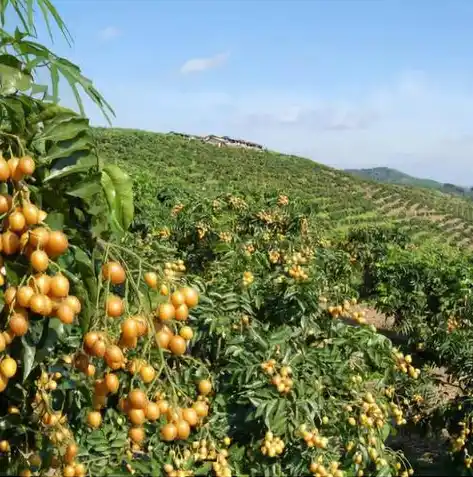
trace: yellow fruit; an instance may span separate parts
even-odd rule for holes
[[[17,364],[15,360],[10,357],[6,357],[1,361],[0,366],[0,371],[7,379],[11,378],[16,374],[17,370]]]

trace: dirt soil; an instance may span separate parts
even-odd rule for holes
[[[415,476],[454,476],[449,470],[447,450],[449,446],[447,431],[443,432],[441,436],[425,436],[413,425],[408,428],[400,428],[398,434],[389,441],[389,446],[395,450],[402,450],[414,468]],[[374,325],[378,331],[388,337],[395,343],[402,343],[406,342],[405,338],[393,330],[394,320],[372,308],[360,305],[357,311],[363,310],[368,324]],[[450,381],[450,377],[444,367],[437,367],[429,371],[437,383],[436,390],[438,394],[438,400],[444,402],[455,399],[461,394],[460,388]]]

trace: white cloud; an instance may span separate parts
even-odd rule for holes
[[[109,41],[121,35],[121,32],[117,27],[113,26],[109,26],[99,31],[99,36],[101,40],[105,41]]]
[[[180,71],[181,73],[186,74],[205,71],[206,70],[220,66],[226,62],[229,58],[229,54],[230,53],[226,52],[215,55],[211,57],[201,58],[196,58],[188,60],[181,66]]]

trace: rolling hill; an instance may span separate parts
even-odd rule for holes
[[[141,211],[158,218],[162,196],[172,197],[176,202],[190,202],[196,198],[217,196],[223,192],[239,194],[254,200],[279,193],[287,194],[293,200],[303,202],[311,217],[317,220],[324,234],[340,236],[354,226],[365,224],[396,223],[420,240],[440,238],[441,242],[462,246],[473,246],[473,201],[449,194],[435,188],[416,187],[379,182],[355,176],[351,173],[334,169],[308,159],[266,151],[262,152],[242,148],[218,147],[175,135],[120,129],[96,128],[95,133],[101,154],[108,160],[119,164],[134,177],[137,190],[138,222]]]
[[[373,180],[384,183],[402,185],[436,189],[441,191],[447,193],[470,197],[473,197],[472,191],[468,188],[463,187],[448,183],[444,183],[429,179],[415,177],[394,169],[387,167],[374,167],[376,168],[354,169],[345,169],[345,172],[353,174],[362,178]]]

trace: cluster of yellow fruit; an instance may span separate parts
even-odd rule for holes
[[[259,220],[267,225],[270,225],[276,222],[278,222],[279,218],[275,213],[273,213],[265,211],[261,211],[256,214],[256,216]]]
[[[222,449],[218,450],[213,442],[209,442],[205,439],[193,442],[192,447],[194,451],[193,457],[195,462],[204,461],[212,462],[212,467],[216,477],[232,477],[232,472],[228,460],[228,453],[227,449]],[[228,447],[230,445],[231,441],[229,437],[225,437],[223,441],[224,446]]]
[[[184,208],[184,204],[180,203],[178,203],[172,208],[171,213],[172,216],[177,216]]]
[[[225,243],[230,243],[232,240],[232,234],[229,232],[227,232],[223,231],[225,232],[220,232],[218,235],[220,240]]]
[[[450,333],[454,331],[460,327],[461,326],[461,322],[458,318],[451,316],[450,316],[447,321],[447,332]]]
[[[292,373],[292,369],[288,366],[281,366],[278,373],[276,368],[277,364],[274,359],[270,359],[270,360],[261,364],[261,368],[267,375],[271,376],[271,384],[275,386],[278,391],[282,394],[286,394],[290,392],[294,384],[293,380],[291,377]]]
[[[286,267],[286,271],[290,277],[298,281],[304,281],[308,280],[309,276],[308,275],[300,265],[293,265],[288,270]]]
[[[250,243],[246,243],[244,247],[244,251],[247,256],[249,256],[254,253],[256,249],[254,245],[255,244]]]
[[[270,262],[273,264],[275,264],[279,262],[282,258],[282,257],[281,253],[277,250],[270,250],[268,253]]]
[[[254,277],[251,271],[245,271],[243,274],[243,284],[244,286],[248,286],[252,284],[254,281]]]
[[[268,431],[265,436],[263,443],[260,449],[262,454],[269,457],[275,457],[280,455],[284,452],[285,445],[281,438],[275,437],[271,431]]]
[[[360,406],[360,412],[358,422],[361,426],[368,428],[375,426],[378,428],[382,428],[385,422],[386,414],[376,402],[373,396],[369,391],[363,397]],[[352,425],[356,425],[356,420],[352,417],[350,417],[348,422]]]
[[[289,200],[288,196],[282,194],[278,196],[277,204],[280,206],[285,206],[289,204]]]
[[[452,448],[452,452],[457,452],[461,451],[464,447],[467,441],[468,437],[472,432],[470,428],[471,423],[461,421],[458,423],[461,428],[460,434],[457,436],[453,436],[449,439],[451,439]]]
[[[63,477],[84,477],[86,474],[86,468],[83,463],[79,463],[75,461],[78,451],[78,446],[74,443],[70,443],[67,447],[63,458],[66,464],[63,468]]]
[[[412,357],[409,355],[404,356],[404,354],[395,348],[393,350],[395,361],[396,359],[395,369],[399,370],[406,374],[409,374],[410,378],[417,379],[420,374],[420,370],[415,368],[411,365],[412,361]]]
[[[248,205],[245,200],[237,196],[235,196],[231,194],[229,194],[226,199],[228,204],[229,204],[232,209],[241,211],[247,209]]]
[[[180,259],[175,262],[166,262],[164,266],[164,274],[167,279],[171,280],[182,275],[186,270],[186,268],[183,260]]]
[[[168,477],[190,477],[194,475],[194,472],[191,470],[175,469],[172,464],[165,464],[164,466],[164,470],[167,476]]]
[[[210,228],[208,225],[201,222],[198,222],[196,225],[196,229],[199,240],[201,240],[206,236],[210,229]]]
[[[321,436],[319,431],[316,427],[311,430],[307,430],[307,427],[304,425],[302,425],[299,430],[305,442],[309,448],[314,447],[320,449],[326,449],[328,444],[328,438]]]
[[[343,477],[344,473],[340,468],[339,470],[340,464],[338,461],[332,461],[327,465],[323,466],[323,457],[319,456],[318,460],[316,462],[312,462],[309,467],[309,471],[313,474],[314,477]]]
[[[184,287],[175,291],[170,297],[170,301],[159,305],[156,311],[156,316],[159,321],[157,324],[157,330],[155,338],[158,347],[168,350],[175,355],[179,356],[185,353],[188,341],[192,339],[193,335],[193,331],[191,327],[187,326],[182,326],[179,331],[179,334],[175,334],[167,324],[174,320],[181,322],[186,321],[189,316],[189,310],[197,306],[199,298],[197,292],[191,288]]]

